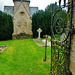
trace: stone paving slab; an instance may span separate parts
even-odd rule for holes
[[[0,55],[8,46],[8,45],[6,46],[0,46]]]
[[[46,40],[44,39],[43,41],[42,38],[39,42],[37,39],[33,39],[35,43],[39,46],[41,46],[45,47],[45,44]],[[47,41],[47,46],[51,46],[51,42]]]
[[[47,39],[47,46],[51,46],[51,41],[50,43]],[[41,41],[43,41],[45,44],[46,40],[45,39]]]

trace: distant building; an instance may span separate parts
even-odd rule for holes
[[[13,18],[14,14],[14,6],[4,6],[4,12],[12,16]],[[32,15],[38,11],[38,7],[29,7],[30,9],[30,17],[32,17]]]
[[[13,18],[14,14],[14,6],[4,6],[4,12],[12,16]]]
[[[32,15],[38,11],[38,7],[30,7],[30,15],[32,18]]]

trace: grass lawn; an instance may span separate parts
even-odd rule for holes
[[[0,53],[0,75],[49,75],[50,71],[50,57],[51,59],[50,54],[51,54],[50,51],[51,48],[49,46],[47,49],[47,61],[45,62],[43,61],[45,49],[44,47],[40,47],[32,40],[34,39],[24,39],[20,40],[14,40],[4,41],[0,41],[0,45],[2,46],[3,45],[7,45],[7,44],[9,45],[7,49],[5,50],[4,51],[1,55]]]

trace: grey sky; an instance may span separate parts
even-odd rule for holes
[[[50,3],[54,3],[55,1],[59,1],[57,0],[31,0],[30,5],[31,6],[36,6],[40,9],[44,10],[46,6],[50,4]],[[0,0],[0,10],[4,11],[4,6],[14,6],[14,5],[12,0]]]
[[[36,6],[40,9],[44,10],[46,6],[50,4],[56,2],[54,1],[58,2],[60,0],[30,0],[31,2],[30,1],[30,6]],[[0,0],[0,10],[4,11],[4,6],[14,6],[13,1],[14,0]]]

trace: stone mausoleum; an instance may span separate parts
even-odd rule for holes
[[[12,38],[15,39],[19,39],[28,38],[32,37],[33,33],[32,32],[32,20],[31,19],[32,15],[38,11],[38,7],[29,7],[30,1],[31,0],[13,0],[14,4],[14,6],[6,6],[4,7],[4,11],[8,14],[10,14],[13,18],[13,23],[14,27],[13,25],[13,31]]]

